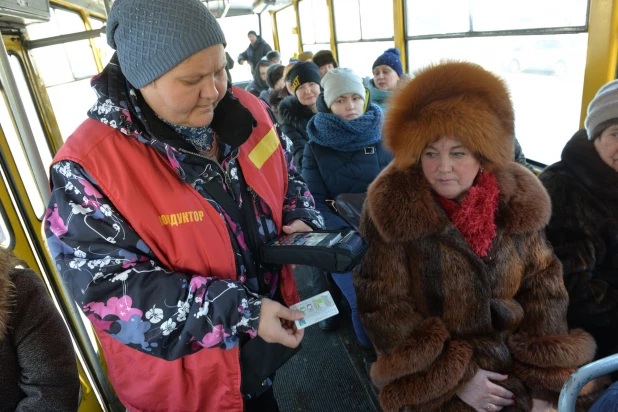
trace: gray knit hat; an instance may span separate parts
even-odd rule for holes
[[[618,80],[614,80],[606,84],[600,88],[595,97],[588,106],[588,113],[585,122],[585,126],[589,140],[595,140],[605,129],[613,124],[618,124]]]
[[[348,94],[358,94],[365,100],[365,88],[362,79],[350,69],[346,68],[337,68],[326,73],[321,82],[321,84],[324,90],[324,99],[327,106],[330,110],[332,104],[335,102],[338,97]]]
[[[224,34],[215,18],[201,1],[194,0],[114,0],[107,26],[107,40],[109,45],[116,50],[122,72],[134,87],[140,88],[152,82],[197,52],[217,44],[226,44]]]

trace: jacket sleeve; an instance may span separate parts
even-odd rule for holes
[[[307,144],[304,149],[303,160],[303,169],[302,174],[304,179],[308,186],[315,201],[316,207],[321,213],[324,218],[326,228],[330,230],[349,228],[349,225],[328,206],[326,200],[333,200],[333,198],[329,197],[327,188],[319,168],[316,157],[312,144]]]
[[[302,168],[303,156],[304,148],[307,143],[307,140],[300,132],[295,126],[288,124],[284,124],[282,129],[284,134],[290,139],[291,143],[291,150],[293,155],[294,165],[298,172],[298,173],[302,173]]]
[[[385,411],[398,411],[405,406],[411,406],[413,410],[434,410],[454,397],[460,386],[473,377],[478,368],[472,360],[473,348],[466,342],[453,338],[440,318],[422,316],[417,310],[411,297],[413,288],[409,259],[400,245],[389,243],[383,240],[365,210],[361,222],[361,231],[369,242],[370,246],[359,268],[354,272],[353,279],[357,297],[357,307],[364,326],[376,350],[378,357],[371,370],[371,378],[380,390],[379,401]]]
[[[237,61],[239,62],[243,60],[246,61],[248,61],[247,52],[247,50],[246,50],[240,54],[239,55]]]
[[[296,220],[300,220],[307,224],[314,230],[324,229],[324,219],[320,212],[316,209],[314,199],[300,173],[295,167],[294,158],[292,151],[292,143],[288,137],[282,133],[281,129],[272,111],[264,104],[274,125],[282,147],[286,161],[288,177],[288,190],[284,201],[283,210],[283,224],[286,225]]]
[[[245,333],[254,338],[257,332],[262,298],[248,291],[240,282],[219,279],[206,273],[194,277],[163,267],[149,247],[132,228],[96,184],[80,166],[69,161],[54,164],[51,175],[52,195],[45,217],[45,229],[48,247],[59,271],[78,305],[93,324],[124,344],[148,354],[168,360],[173,360],[193,353],[205,347],[233,348],[238,343],[239,334]]]
[[[562,278],[562,269],[542,231],[535,233],[525,234],[525,239],[521,239],[523,263],[525,270],[521,284],[515,298],[523,310],[523,319],[518,330],[509,339],[508,345],[514,359],[514,373],[530,387],[532,397],[556,403],[564,382],[579,367],[591,361],[595,355],[596,346],[593,338],[587,333],[580,329],[569,331],[566,320],[568,297]],[[581,395],[585,395],[595,390],[597,384],[594,380],[582,390]]]
[[[49,296],[43,283],[35,273],[29,270],[19,270],[13,278],[17,293],[15,309],[12,319],[12,338],[21,371],[18,384],[25,396],[16,407],[16,412],[37,410],[58,411],[76,411],[78,406],[80,385],[78,376],[75,353],[65,324]]]

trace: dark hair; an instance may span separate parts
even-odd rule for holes
[[[260,60],[257,65],[257,69],[259,70],[259,68],[264,67],[269,67],[273,64],[268,60]]]
[[[266,59],[270,61],[276,59],[280,59],[280,53],[274,49],[266,54]]]

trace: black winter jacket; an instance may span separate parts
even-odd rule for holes
[[[257,36],[257,40],[255,44],[252,45],[250,44],[246,51],[239,55],[238,60],[244,60],[248,61],[251,67],[252,74],[257,66],[258,62],[272,50],[271,46],[266,43],[261,36]]]
[[[32,270],[12,269],[6,264],[8,255],[0,250],[0,412],[51,411],[65,412],[77,410],[80,386],[73,346],[64,322],[46,291],[44,284]]]
[[[348,224],[331,209],[325,201],[334,200],[337,195],[345,193],[362,193],[367,191],[369,185],[392,160],[392,154],[379,143],[371,145],[364,149],[352,152],[344,152],[320,145],[312,140],[305,146],[303,160],[303,170],[302,174],[315,200],[316,207],[323,215],[327,229],[334,230],[348,228]]]
[[[618,173],[604,163],[598,154],[592,142],[588,141],[586,132],[583,128],[575,134],[562,151],[562,160],[550,166],[539,177],[547,189],[552,201],[552,217],[547,230],[547,235],[563,265],[564,279],[570,298],[568,313],[569,327],[585,329],[593,335],[598,345],[597,358],[618,352]]]
[[[315,115],[310,108],[301,104],[297,97],[291,96],[282,100],[279,106],[279,116],[281,120],[282,128],[282,132],[292,141],[293,145],[294,162],[298,171],[302,173],[303,165],[303,153],[305,146],[309,140],[307,132],[307,125],[310,119]]]

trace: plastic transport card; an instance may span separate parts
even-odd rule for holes
[[[307,327],[338,314],[338,310],[329,292],[327,291],[290,306],[290,309],[300,311],[304,313],[304,318],[300,320],[295,321],[296,325],[299,330]]]

